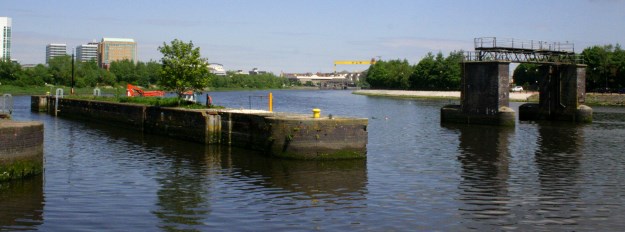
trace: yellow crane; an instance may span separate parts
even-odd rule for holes
[[[336,74],[336,66],[339,65],[370,65],[375,64],[376,60],[374,59],[370,59],[372,60],[338,60],[334,61],[334,71]]]

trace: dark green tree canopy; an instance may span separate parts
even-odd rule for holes
[[[373,65],[371,65],[367,73],[367,81],[372,88],[393,89],[433,90],[459,90],[461,75],[460,63],[463,58],[463,51],[453,51],[446,58],[440,51],[435,57],[432,53],[428,53],[417,65],[410,65],[407,60],[378,61]]]
[[[519,86],[534,86],[538,84],[540,80],[541,75],[539,73],[539,65],[530,63],[522,63],[517,66],[513,72],[514,83]]]
[[[203,90],[210,82],[211,77],[206,59],[201,58],[200,53],[200,47],[194,47],[193,42],[186,43],[175,38],[170,44],[163,43],[163,45],[157,49],[164,55],[161,60],[160,85],[167,90],[176,92],[180,98],[183,94],[185,91],[194,91]]]
[[[619,44],[614,45],[594,46],[584,49],[582,53],[586,65],[588,65],[586,75],[587,89],[592,90],[598,88],[608,88],[616,90],[617,89],[625,88],[625,50],[623,50]]]

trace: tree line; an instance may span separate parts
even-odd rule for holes
[[[161,69],[161,64],[154,61],[146,62],[134,62],[129,60],[117,61],[113,61],[110,65],[109,70],[100,68],[94,60],[84,62],[74,61],[74,86],[79,87],[114,86],[129,83],[146,86],[156,83]],[[71,86],[72,76],[72,61],[70,56],[65,55],[51,58],[47,65],[39,64],[31,68],[24,68],[18,63],[4,60],[0,61],[0,83],[19,86],[42,86],[46,84],[58,86]]]
[[[435,55],[429,53],[415,65],[410,65],[406,59],[402,60],[378,61],[369,68],[366,79],[371,88],[378,89],[422,90],[459,90],[460,86],[461,70],[460,62],[463,60],[463,51],[453,51],[446,58],[440,51]]]
[[[619,44],[613,45],[594,46],[584,49],[581,54],[586,65],[586,87],[587,91],[601,91],[599,92],[625,90],[625,52]],[[541,76],[539,73],[540,64],[522,63],[514,71],[514,79],[517,85],[521,85],[526,87],[535,88],[541,80]]]
[[[126,83],[147,87],[158,87],[164,79],[163,70],[163,63],[154,61],[144,62],[135,62],[128,60],[112,61],[108,70],[99,67],[95,61],[80,62],[75,61],[74,73],[75,87],[118,86],[125,86]],[[39,64],[31,68],[24,68],[19,63],[8,61],[0,60],[0,84],[4,85],[27,86],[42,86],[46,84],[58,86],[71,86],[71,56],[60,56],[50,59],[48,65]],[[233,72],[228,72],[227,76],[217,76],[207,73],[208,77],[206,82],[201,83],[203,87],[222,88],[281,88],[288,85],[292,85],[287,78],[278,77],[271,73],[256,75],[251,75],[237,74]],[[171,78],[166,78],[168,80],[174,80]]]
[[[401,60],[379,61],[370,67],[367,74],[367,81],[371,88],[380,89],[425,90],[456,90],[460,89],[461,69],[460,63],[463,58],[463,51],[453,51],[446,57],[440,52],[435,55],[429,53],[415,65],[410,65],[407,60]],[[625,91],[625,51],[619,44],[611,45],[597,45],[584,49],[581,54],[586,65],[586,91]],[[522,63],[513,71],[514,84],[526,87],[526,89],[536,89],[541,79],[539,72],[540,64]]]

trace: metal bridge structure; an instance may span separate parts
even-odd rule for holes
[[[551,42],[531,40],[523,40],[507,38],[487,37],[474,38],[474,45],[475,51],[471,51],[465,52],[464,61],[504,61],[516,63],[562,64],[583,64],[583,57],[575,53],[573,42]]]

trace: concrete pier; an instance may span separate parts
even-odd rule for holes
[[[506,126],[515,126],[515,112],[509,108],[509,62],[497,61],[491,62],[465,62],[461,63],[462,68],[461,93],[461,105],[452,105],[446,106],[441,109],[441,122],[445,123],[449,122],[456,123],[497,125]]]
[[[446,106],[441,109],[441,123],[451,122],[473,124],[489,124],[509,126],[514,126],[515,122],[514,112],[509,107],[509,93],[510,89],[509,70],[510,62],[539,64],[540,78],[539,104],[526,104],[520,107],[519,120],[549,120],[568,121],[586,123],[592,121],[592,108],[583,105],[585,98],[585,73],[586,65],[578,64],[583,61],[581,56],[575,54],[573,44],[568,42],[562,43],[554,43],[542,41],[506,39],[491,37],[474,38],[475,52],[467,52],[462,62],[461,101],[461,106]]]
[[[531,103],[525,104],[519,107],[519,120],[544,120],[567,121],[582,123],[587,123],[592,122],[592,109],[582,104],[585,102],[585,73],[586,65],[572,64],[562,64],[558,65],[541,65],[538,72],[541,74],[539,90],[539,104]]]
[[[0,119],[0,181],[23,178],[43,173],[43,124],[40,122],[18,122],[6,119]]]
[[[66,98],[58,99],[58,107],[54,97],[36,96],[31,99],[32,103],[41,102],[40,98],[46,98],[48,112],[60,116],[130,128],[139,132],[157,134],[205,144],[219,144],[228,145],[261,151],[269,155],[283,158],[324,160],[341,159],[357,159],[366,157],[367,131],[368,120],[360,118],[326,117],[314,118],[310,115],[303,115],[255,110],[211,109],[201,109],[197,110],[149,106],[135,104],[73,99]]]

